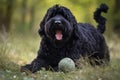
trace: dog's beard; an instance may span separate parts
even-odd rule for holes
[[[46,26],[46,36],[51,43],[56,47],[59,48],[64,46],[66,42],[70,39],[72,33],[72,29],[67,28],[65,29],[66,28],[62,29],[64,28],[56,29],[55,30],[54,26],[49,26],[51,27]],[[67,25],[67,27],[68,27],[68,26]]]
[[[65,39],[66,34],[65,36],[66,33],[65,30],[61,28],[62,29],[55,29],[55,27],[54,26],[48,27],[48,26],[45,28],[46,36],[53,41],[57,41],[55,42],[59,41],[58,42],[66,40]],[[59,27],[58,26],[58,28],[59,28]]]

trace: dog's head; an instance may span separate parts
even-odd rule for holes
[[[57,45],[57,44],[61,44],[68,41],[71,37],[76,35],[75,33],[77,29],[76,30],[77,26],[77,23],[75,18],[72,14],[70,10],[65,7],[57,5],[56,5],[52,7],[48,9],[48,10],[45,16],[40,24],[40,28],[39,33],[41,36],[45,36],[46,37],[51,41]]]

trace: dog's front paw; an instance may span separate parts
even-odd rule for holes
[[[30,65],[25,65],[27,66],[21,66],[21,67],[20,71],[23,72],[25,72],[27,74],[31,74],[32,73],[30,69]]]

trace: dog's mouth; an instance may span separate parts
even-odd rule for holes
[[[63,38],[62,30],[56,30],[55,32],[55,36],[56,40],[61,41]]]

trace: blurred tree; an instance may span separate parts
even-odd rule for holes
[[[22,24],[24,27],[26,23],[27,13],[27,0],[23,0],[22,3]]]
[[[1,0],[0,3],[0,31],[1,31],[3,27],[3,23],[4,21],[3,22],[5,12],[4,7],[6,6],[4,5],[5,1],[3,0]]]
[[[29,30],[34,30],[32,29],[36,26],[34,26],[36,23],[36,21],[38,25],[39,23],[38,19],[39,20],[44,17],[42,15],[46,14],[44,13],[46,10],[45,6],[46,8],[47,6],[45,0],[39,1],[41,0],[32,0],[30,6],[30,10],[29,14],[30,18],[29,23]],[[36,16],[37,16],[37,17],[36,18]],[[39,17],[38,18],[38,16],[39,16]]]
[[[29,26],[31,30],[34,25],[35,19],[35,0],[33,1],[32,2],[30,10],[30,21],[29,25],[31,26]]]
[[[0,3],[1,3],[0,8],[0,31],[6,30],[4,31],[8,32],[10,31],[10,29],[11,23],[13,11],[13,3],[16,1],[12,0],[1,0]]]
[[[113,28],[115,32],[119,34],[120,30],[120,0],[115,0],[115,2],[113,12],[113,21],[114,27]]]

